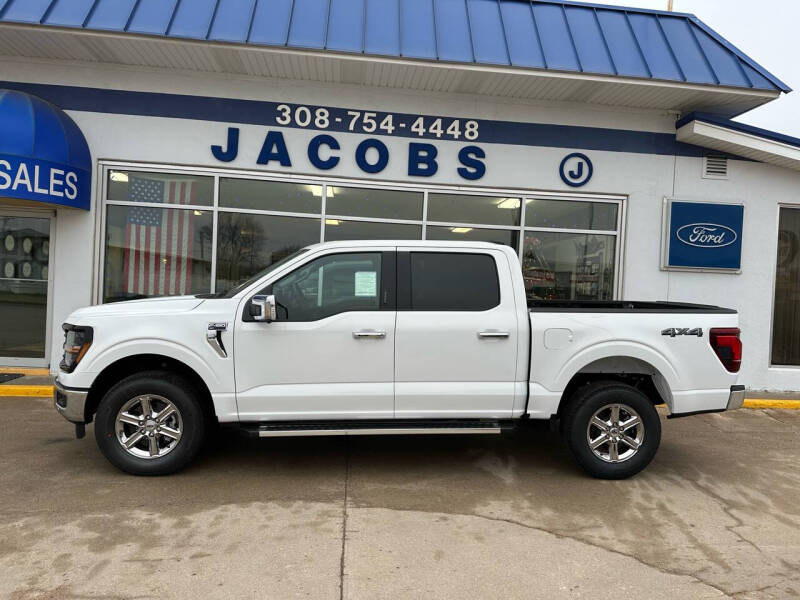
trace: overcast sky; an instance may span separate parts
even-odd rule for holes
[[[771,73],[780,79],[795,91],[741,116],[736,120],[800,138],[800,36],[797,29],[800,24],[800,0],[675,0],[673,9],[677,12],[692,13]],[[603,3],[654,9],[666,9],[668,0],[594,0]]]

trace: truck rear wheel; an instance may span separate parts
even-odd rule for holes
[[[95,419],[95,435],[99,448],[107,459],[118,468],[128,473],[138,475],[163,475],[175,472],[186,466],[196,455],[202,445],[205,429],[204,414],[196,398],[196,393],[189,382],[178,376],[164,371],[149,371],[133,375],[121,381],[109,390],[100,403]]]
[[[646,467],[654,457],[660,443],[661,433],[660,418],[650,399],[638,389],[623,383],[607,381],[590,384],[578,390],[571,400],[564,421],[564,437],[577,461],[588,474],[601,479],[622,479],[634,475]]]

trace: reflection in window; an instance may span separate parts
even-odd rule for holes
[[[326,214],[333,215],[410,220],[422,220],[423,194],[419,192],[329,186],[327,190],[326,205]]]
[[[514,230],[490,229],[450,226],[451,227],[439,226],[428,226],[425,237],[429,240],[458,241],[483,241],[501,244],[509,246],[516,250],[518,246],[519,232]]]
[[[415,225],[375,222],[348,221],[344,220],[327,218],[325,224],[325,241],[384,239],[411,239],[416,240],[421,239],[422,231],[421,226]]]
[[[318,218],[287,217],[238,213],[220,212],[218,219],[217,262],[217,277],[216,292],[224,292],[275,262],[305,246],[319,242],[320,222]]]
[[[530,299],[563,300],[609,300],[613,297],[615,237],[606,235],[544,232],[525,232],[523,258],[523,274],[526,291]]]
[[[774,305],[772,335],[772,365],[800,365],[800,312],[797,308],[800,304],[800,209],[780,207]]]
[[[428,203],[428,221],[463,223],[469,223],[512,226],[519,225],[521,201],[517,198],[481,196],[446,194],[429,194]]]
[[[220,182],[220,191],[219,206],[233,208],[320,214],[323,185],[287,183],[274,181],[222,178]]]
[[[213,204],[213,195],[214,181],[212,177],[173,173],[143,172],[131,171],[111,170],[109,174],[107,198],[113,200],[137,202],[148,202],[164,204],[184,204],[210,206]]]
[[[585,202],[576,201],[531,199],[526,202],[526,209],[525,220],[527,226],[568,229],[586,229],[612,231],[616,230],[617,220],[617,205],[613,203]]]
[[[106,302],[154,296],[192,294],[210,292],[211,251],[212,247],[212,212],[187,209],[166,209],[147,207],[109,205],[107,215],[104,296]]]
[[[40,358],[45,357],[47,304],[50,246],[50,220],[46,218],[24,217],[0,217],[0,313],[3,317],[2,331],[0,335],[0,356],[9,357]]]
[[[326,256],[316,259],[288,274],[272,286],[272,293],[276,299],[278,320],[299,321],[312,321],[349,311],[371,311],[379,309],[379,298],[381,267],[381,253],[346,253]]]

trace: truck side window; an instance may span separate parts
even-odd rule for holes
[[[279,321],[313,321],[350,311],[366,311],[379,310],[379,297],[381,286],[381,253],[344,253],[324,256],[310,262],[285,276],[271,287],[277,303],[277,315]]]
[[[410,257],[411,279],[411,309],[419,311],[483,311],[497,306],[500,301],[500,294],[497,270],[494,257],[486,254],[472,253],[412,252]]]

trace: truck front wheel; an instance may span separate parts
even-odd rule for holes
[[[577,461],[588,474],[601,479],[622,479],[634,475],[646,467],[654,457],[660,443],[661,427],[659,416],[650,399],[638,389],[624,383],[605,381],[590,384],[578,390],[571,400],[565,416],[564,437]]]
[[[175,472],[187,465],[195,456],[201,447],[205,430],[204,415],[191,384],[179,376],[164,371],[150,371],[136,374],[126,378],[110,389],[100,403],[95,419],[95,437],[101,451],[110,462],[123,471],[137,475],[163,475]]]

